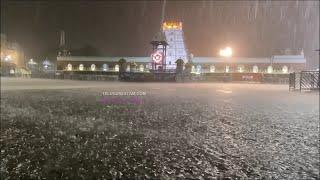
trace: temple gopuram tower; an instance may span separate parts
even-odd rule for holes
[[[176,67],[175,61],[178,59],[182,59],[186,64],[188,61],[187,56],[187,52],[184,40],[184,38],[182,26],[182,22],[164,22],[162,25],[162,29],[168,43],[166,57],[166,69],[175,69]]]
[[[66,48],[65,37],[65,33],[62,29],[60,32],[60,36],[59,47],[58,56],[69,56],[71,55],[70,51]]]

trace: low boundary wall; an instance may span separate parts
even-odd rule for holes
[[[141,82],[204,82],[241,82],[268,83],[285,84],[289,84],[289,74],[277,74],[255,73],[203,73],[199,74],[191,73],[180,73],[178,74],[174,72],[152,72],[154,73],[146,72],[125,72],[121,73],[117,72],[88,71],[55,71],[57,72],[43,73],[37,73],[31,74],[31,78],[61,79],[83,80],[102,81],[125,81],[134,82],[132,81]]]

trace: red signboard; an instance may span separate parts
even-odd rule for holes
[[[232,73],[232,80],[235,81],[261,81],[262,79],[262,74],[260,73]]]

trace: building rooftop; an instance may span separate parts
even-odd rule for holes
[[[305,59],[304,55],[276,55],[271,58],[273,58],[273,62],[276,63],[306,63],[306,59]]]
[[[182,30],[182,22],[164,22],[162,26],[163,30]]]
[[[191,61],[195,64],[201,64],[220,63],[224,63],[228,62],[233,63],[271,63],[273,60],[273,63],[306,63],[306,58],[302,55],[277,55],[270,58],[266,57],[257,58],[237,57],[228,58],[220,57],[193,57]],[[128,62],[134,62],[147,63],[151,62],[151,57],[106,57],[86,56],[57,56],[57,61],[90,61],[116,62],[120,61],[119,60],[119,59],[123,58]]]
[[[255,58],[237,57],[228,58],[220,57],[194,57],[192,60],[193,63],[205,64],[216,63],[226,63],[230,62],[235,63],[271,63],[270,58],[263,58],[265,57],[259,58]]]
[[[88,56],[58,56],[57,59],[57,61],[90,61],[95,61],[112,62],[117,62],[122,58],[123,58],[128,62],[150,62],[150,57],[106,57]]]

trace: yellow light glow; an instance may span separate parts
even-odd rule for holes
[[[283,66],[282,71],[284,73],[288,73],[288,67],[287,66]]]
[[[67,65],[67,70],[70,71],[72,71],[72,65],[70,64]]]
[[[268,66],[267,71],[269,73],[273,73],[273,68],[270,64],[270,66]]]
[[[82,71],[84,70],[84,65],[82,64],[79,65],[79,70]]]
[[[232,55],[232,49],[230,47],[226,47],[225,49],[220,50],[219,54],[221,55],[219,56],[226,57],[231,57]]]
[[[5,56],[4,60],[6,61],[10,61],[11,59],[11,55],[6,55],[8,56]]]
[[[91,66],[91,71],[95,71],[96,67],[95,63],[94,65],[93,63]]]
[[[227,74],[230,70],[230,67],[228,66],[225,67],[225,71]]]
[[[117,72],[119,72],[119,65],[118,64],[114,66],[116,67],[113,69]]]
[[[238,65],[238,72],[240,72],[240,73],[244,72],[244,66],[240,65],[239,67]]]
[[[174,29],[172,30],[178,29],[182,29],[182,22],[164,22],[163,25],[163,30]]]
[[[139,69],[142,73],[144,70],[144,66],[142,65],[140,65]]]
[[[258,73],[259,69],[258,66],[254,65],[256,66],[253,66],[253,73]]]

